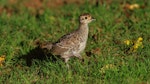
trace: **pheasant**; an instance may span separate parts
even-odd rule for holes
[[[87,14],[83,14],[79,16],[79,27],[75,30],[70,33],[67,34],[63,36],[56,42],[51,44],[46,44],[48,45],[43,46],[43,48],[46,48],[50,50],[50,52],[54,55],[58,55],[62,57],[60,58],[63,58],[66,64],[71,57],[76,57],[80,59],[82,59],[81,54],[83,51],[85,49],[88,37],[89,29],[88,24],[93,21],[97,19],[94,19],[91,15],[86,13]]]

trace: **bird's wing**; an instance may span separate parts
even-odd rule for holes
[[[75,46],[79,43],[79,38],[78,33],[77,35],[74,31],[73,33],[68,33],[70,34],[65,35],[58,40],[58,41],[54,44],[63,48],[71,48]]]

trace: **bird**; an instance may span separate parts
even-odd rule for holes
[[[65,35],[64,35],[54,43],[50,43],[42,47],[42,48],[46,48],[54,55],[58,55],[62,58],[63,58],[65,62],[67,65],[68,67],[68,60],[72,57],[76,57],[80,59],[82,59],[81,53],[83,52],[86,46],[88,38],[89,28],[88,24],[91,23],[91,22],[96,20],[96,19],[92,17],[89,13],[83,13],[85,14],[81,14],[79,17],[79,24],[78,28],[71,32]]]

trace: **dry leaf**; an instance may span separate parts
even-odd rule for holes
[[[139,4],[126,4],[125,7],[126,8],[130,10],[132,10],[140,8]]]
[[[91,51],[93,54],[100,55],[101,53],[101,49],[100,48],[96,48]]]

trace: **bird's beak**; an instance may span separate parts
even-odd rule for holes
[[[92,21],[96,21],[96,19],[92,17]]]

